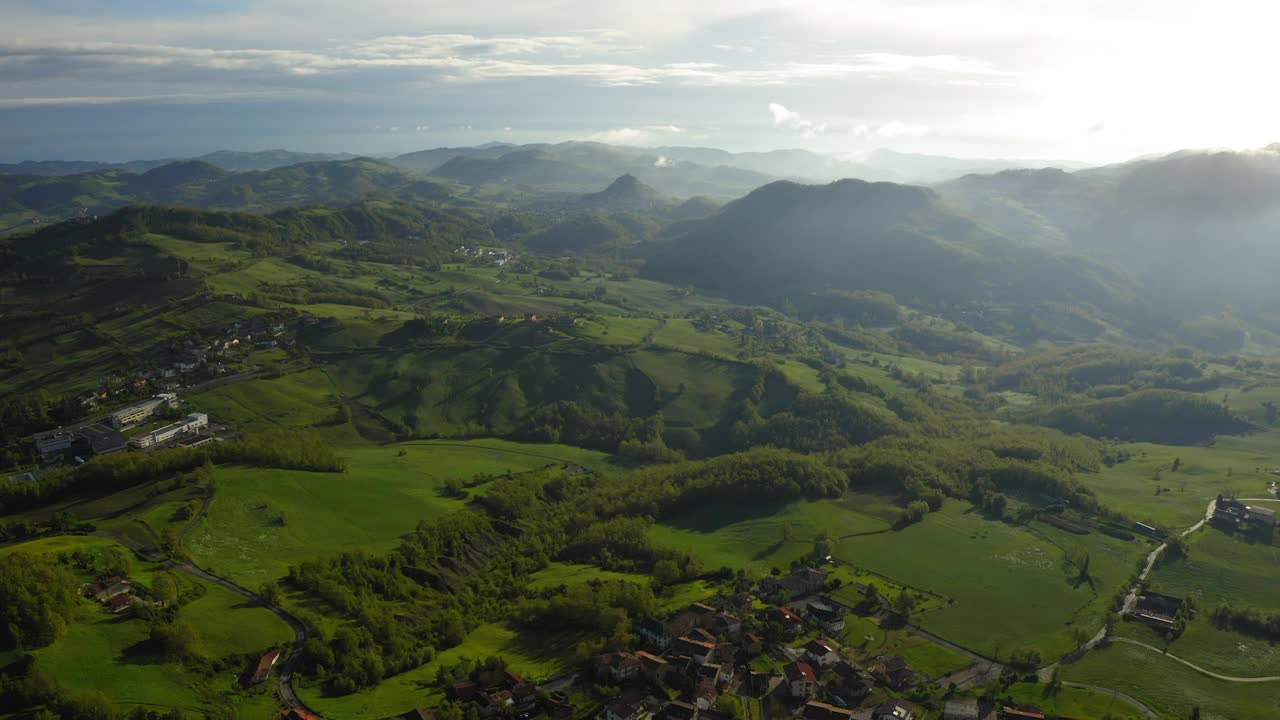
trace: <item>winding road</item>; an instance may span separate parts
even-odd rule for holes
[[[293,674],[301,660],[303,648],[309,637],[308,629],[298,618],[260,594],[239,585],[226,578],[216,575],[189,562],[179,562],[150,547],[138,543],[130,539],[102,531],[94,531],[94,535],[117,542],[143,557],[160,564],[167,569],[175,569],[228,589],[273,612],[289,625],[294,634],[294,642],[289,655],[278,671],[277,686],[279,696],[287,708],[302,710],[317,718],[323,718],[303,702],[296,694],[293,687]],[[179,543],[201,518],[207,514],[213,498],[211,487],[201,508],[182,529],[179,534]]]
[[[1248,677],[1236,677],[1219,674],[1208,670],[1176,656],[1167,653],[1164,649],[1133,639],[1122,637],[1114,637],[1109,641],[1128,644],[1142,647],[1163,655],[1196,671],[1211,678],[1230,682],[1245,683],[1280,682],[1280,676]]]

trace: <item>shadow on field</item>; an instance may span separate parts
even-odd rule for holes
[[[681,512],[665,521],[676,528],[697,532],[710,533],[730,525],[741,522],[773,517],[782,507],[753,503],[699,508]]]
[[[116,663],[124,665],[156,665],[168,662],[159,651],[153,640],[147,639],[124,648],[119,657],[116,658]]]

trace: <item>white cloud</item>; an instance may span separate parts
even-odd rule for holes
[[[648,126],[617,128],[595,133],[589,136],[590,140],[611,144],[624,145],[644,146],[660,144],[666,141],[670,136],[685,133],[684,129],[673,125],[652,125]]]
[[[663,168],[672,166],[676,163],[673,160],[665,156],[660,156],[655,160],[654,165],[656,167]]]
[[[778,103],[772,102],[767,105],[775,126],[802,133],[805,137],[812,137],[827,130],[827,122],[816,123],[802,117],[800,113],[793,111]]]

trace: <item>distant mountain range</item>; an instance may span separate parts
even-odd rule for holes
[[[131,173],[142,173],[161,166],[188,159],[199,160],[229,171],[269,170],[278,167],[308,162],[336,161],[353,159],[358,156],[347,153],[304,153],[281,150],[246,152],[223,150],[192,158],[175,158],[156,160],[141,160],[118,163],[110,163],[87,161],[26,161],[8,164],[0,164],[0,175],[9,174],[47,176],[64,176],[106,170],[114,170]]]

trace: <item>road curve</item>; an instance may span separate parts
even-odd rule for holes
[[[1063,681],[1062,686],[1088,690],[1112,696],[1127,702],[1132,705],[1149,718],[1153,720],[1160,720],[1160,716],[1144,703],[1133,697],[1124,693],[1103,687],[1068,681]]]
[[[270,602],[264,597],[225,578],[218,576],[190,563],[178,562],[153,549],[126,538],[98,531],[92,534],[117,542],[152,561],[219,585],[248,599],[270,610],[287,623],[294,632],[295,638],[290,654],[279,670],[277,683],[279,695],[287,707],[302,710],[318,718],[323,718],[298,698],[292,686],[294,672],[301,659],[303,648],[309,637],[308,629],[299,619],[280,606]]]
[[[1142,647],[1165,656],[1190,668],[1208,677],[1229,682],[1246,683],[1252,683],[1275,682],[1280,681],[1280,676],[1250,677],[1236,677],[1223,675],[1207,670],[1188,661],[1168,653],[1163,649],[1140,641],[1122,637],[1113,637],[1109,641],[1123,643]]]

